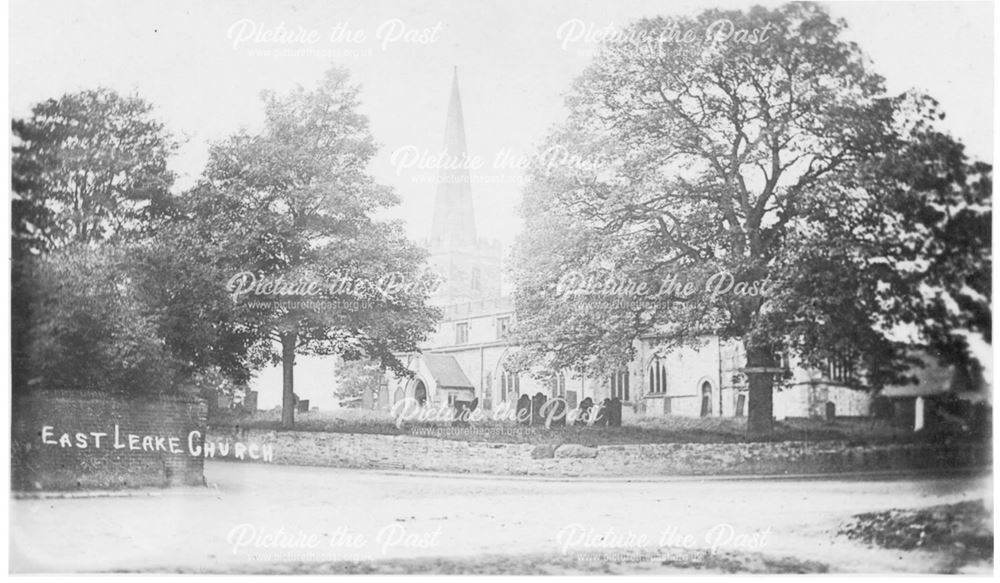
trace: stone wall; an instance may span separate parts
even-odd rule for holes
[[[153,486],[204,485],[204,456],[192,454],[192,448],[199,447],[205,433],[207,406],[204,400],[185,396],[144,396],[140,398],[125,398],[102,392],[37,390],[15,400],[12,405],[12,489],[20,490],[106,489]]]
[[[386,435],[281,431],[242,430],[238,434],[222,429],[210,431],[210,439],[253,441],[273,445],[274,463],[338,467],[516,475],[616,477],[629,476],[799,474],[943,468],[987,467],[992,463],[989,445],[963,445],[900,444],[853,446],[843,442],[788,442],[766,443],[609,445],[592,448],[570,444],[556,446],[494,443]]]

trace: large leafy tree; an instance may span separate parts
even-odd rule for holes
[[[63,95],[37,104],[28,118],[14,120],[12,124],[14,139],[12,168],[14,248],[35,253],[72,243],[106,240],[120,234],[139,232],[150,226],[150,220],[168,199],[174,176],[167,168],[167,160],[176,147],[161,122],[154,118],[151,104],[136,96],[123,96],[112,90],[102,88]]]
[[[68,94],[36,104],[28,117],[12,121],[12,355],[15,386],[21,391],[33,380],[45,378],[58,385],[63,372],[72,377],[73,363],[82,365],[81,371],[94,371],[107,364],[109,383],[123,364],[99,357],[108,342],[122,342],[118,349],[125,353],[137,347],[137,339],[120,333],[136,317],[135,330],[145,332],[153,322],[146,317],[148,307],[135,292],[113,297],[104,294],[117,293],[130,283],[122,271],[124,249],[114,247],[150,234],[169,202],[169,190],[174,178],[166,163],[176,146],[161,122],[154,117],[152,105],[137,96],[123,96],[110,89],[95,89]],[[90,345],[75,347],[68,341],[70,332],[88,340]],[[107,304],[81,299],[81,290],[91,292]],[[92,359],[84,356],[88,350],[97,351]],[[155,349],[147,356],[158,359]],[[85,310],[94,317],[83,318]],[[69,266],[81,269],[74,274]],[[134,357],[128,361],[140,366]]]
[[[962,318],[930,318],[934,302],[900,301],[898,296],[915,291],[915,277],[902,274],[896,259],[934,257],[927,272],[946,284],[948,259],[958,255],[964,280],[983,281],[982,238],[958,242],[955,231],[964,220],[977,221],[990,196],[988,183],[964,178],[988,171],[979,165],[970,173],[958,147],[927,128],[934,111],[909,96],[889,96],[858,46],[840,38],[844,26],[813,4],[797,3],[771,10],[757,7],[745,12],[707,11],[691,19],[642,19],[606,43],[594,61],[576,81],[567,99],[569,119],[552,133],[530,169],[523,208],[527,234],[518,242],[517,304],[523,364],[545,360],[549,366],[605,372],[632,358],[635,339],[653,336],[665,346],[696,341],[707,333],[744,341],[749,372],[775,370],[778,352],[792,349],[813,360],[833,355],[865,355],[867,373],[890,374],[899,368],[900,344],[891,332],[897,324],[910,322],[925,339],[951,337],[948,327]],[[614,302],[569,301],[560,285],[579,279],[602,285],[609,280],[646,285],[657,297],[626,308]],[[749,374],[748,430],[753,434],[771,431],[773,374]],[[718,37],[695,43],[648,41],[669,38],[675,29],[707,31],[722,18],[755,34],[753,43]],[[967,198],[965,219],[944,221],[938,198]],[[948,167],[913,176],[914,167],[928,160],[948,160]],[[727,294],[709,285],[717,273],[731,278]],[[663,285],[664,280],[692,284],[694,291]],[[923,248],[912,244],[923,235],[934,241]],[[871,244],[858,246],[859,233]]]
[[[317,295],[235,294],[240,331],[254,340],[251,356],[283,365],[283,426],[290,427],[294,421],[294,362],[296,354],[338,354],[347,359],[370,358],[402,374],[405,369],[392,353],[414,350],[432,328],[438,312],[426,306],[431,275],[423,267],[426,253],[408,241],[400,223],[376,220],[375,214],[398,202],[389,188],[377,184],[367,173],[367,165],[377,150],[366,117],[357,112],[359,89],[350,83],[345,70],[332,68],[314,90],[299,88],[284,97],[265,92],[265,122],[260,133],[241,132],[212,147],[202,183],[188,195],[188,211],[205,243],[218,251],[214,263],[229,268],[235,293],[247,282],[284,282],[331,293]]]

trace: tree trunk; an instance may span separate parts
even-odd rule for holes
[[[295,351],[297,339],[297,334],[290,332],[281,335],[282,349],[283,385],[282,398],[282,413],[281,426],[285,429],[291,429],[294,424],[294,411],[295,407],[294,396],[294,382],[293,384]]]
[[[753,437],[770,435],[773,430],[773,373],[749,372],[749,394],[747,414],[747,435]],[[748,348],[747,367],[776,367],[772,353],[767,347]]]

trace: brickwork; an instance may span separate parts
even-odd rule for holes
[[[124,398],[101,392],[37,390],[14,401],[12,412],[12,489],[19,490],[101,489],[204,484],[204,456],[191,454],[202,444],[206,424],[207,406],[203,400],[185,396],[167,396],[136,398]]]

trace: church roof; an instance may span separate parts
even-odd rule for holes
[[[890,385],[883,388],[880,395],[892,398],[923,397],[939,396],[954,392],[957,396],[974,400],[982,396],[988,397],[988,391],[983,391],[981,373],[952,365],[941,365],[933,355],[923,351],[916,351],[912,354],[921,361],[921,365],[912,365],[905,374],[914,378],[917,383]]]
[[[438,387],[443,388],[447,388],[474,389],[474,387],[462,370],[456,359],[452,356],[446,355],[424,354],[422,358]]]

